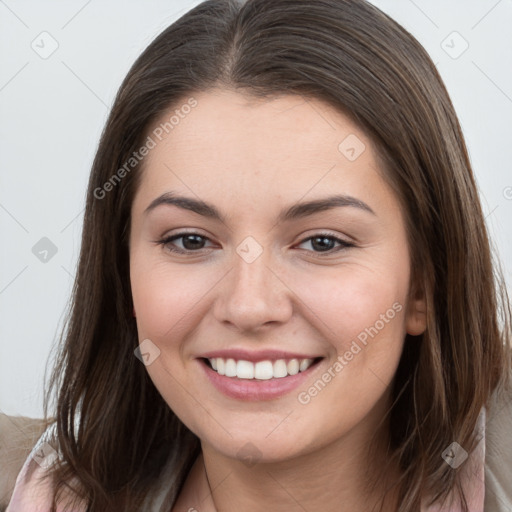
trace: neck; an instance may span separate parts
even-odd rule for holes
[[[323,450],[286,461],[262,463],[249,467],[238,461],[213,455],[207,448],[199,458],[198,465],[204,464],[201,474],[203,494],[209,506],[202,506],[199,510],[207,512],[233,512],[241,510],[245,512],[258,512],[262,510],[270,510],[277,512],[316,510],[337,512],[368,511],[395,512],[397,508],[397,488],[385,493],[398,478],[398,471],[393,471],[369,493],[367,487],[368,469],[384,468],[384,460],[378,457],[363,465],[359,462],[367,459],[367,453],[353,451],[350,457],[344,456],[345,451],[336,446],[328,446]]]
[[[257,512],[270,509],[274,512],[303,512],[307,510],[321,510],[327,512],[363,511],[374,512],[396,512],[398,505],[398,488],[394,485],[400,474],[398,467],[385,467],[388,423],[381,427],[374,454],[368,455],[368,445],[376,425],[369,422],[367,427],[359,424],[341,438],[321,448],[283,461],[258,461],[254,466],[221,454],[203,441],[202,452],[190,473],[187,483],[173,511],[230,512]],[[369,480],[377,483],[371,488],[367,487]],[[385,468],[385,478],[381,478],[383,473]]]

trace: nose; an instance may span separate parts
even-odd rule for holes
[[[230,325],[243,332],[258,331],[266,325],[284,323],[290,319],[293,313],[292,291],[286,283],[283,270],[275,262],[268,248],[265,247],[260,255],[253,261],[245,259],[236,252],[233,253],[233,264],[231,269],[222,281],[214,307],[214,315],[219,322]]]

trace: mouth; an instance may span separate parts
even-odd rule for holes
[[[317,371],[325,357],[300,357],[274,359],[268,358],[260,360],[250,361],[246,359],[230,357],[198,357],[197,359],[207,378],[207,382],[227,397],[245,401],[254,401],[273,400],[288,394],[300,386],[306,388],[307,382]]]
[[[299,373],[304,372],[319,362],[323,357],[297,359],[299,358],[270,360],[270,359],[255,362],[241,359],[215,357],[211,358],[202,358],[205,364],[219,375],[245,380],[261,380],[280,379],[295,375]]]

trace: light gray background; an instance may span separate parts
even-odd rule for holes
[[[38,1],[0,0],[0,410],[15,415],[41,416],[45,365],[62,326],[78,257],[86,183],[100,134],[117,89],[133,61],[158,33],[200,1],[184,0],[120,1]],[[460,119],[480,189],[487,223],[505,268],[507,280],[511,283],[512,229],[512,0],[373,0],[374,4],[389,14],[417,37],[430,54],[446,84]],[[57,253],[42,263],[31,250],[42,237],[48,237],[57,248]],[[52,44],[59,46],[51,56],[39,55],[52,49]]]

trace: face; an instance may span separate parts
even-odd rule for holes
[[[357,432],[371,434],[388,404],[390,385],[399,361],[406,333],[419,334],[425,326],[420,302],[409,300],[410,267],[404,217],[395,194],[383,179],[370,140],[350,119],[323,102],[290,95],[261,100],[218,89],[194,95],[197,104],[166,133],[157,127],[174,113],[174,107],[149,132],[156,143],[145,158],[141,183],[133,202],[130,241],[130,277],[139,338],[150,354],[146,371],[171,409],[210,449],[229,457],[243,458],[252,449],[261,460],[284,460],[346,441]]]

